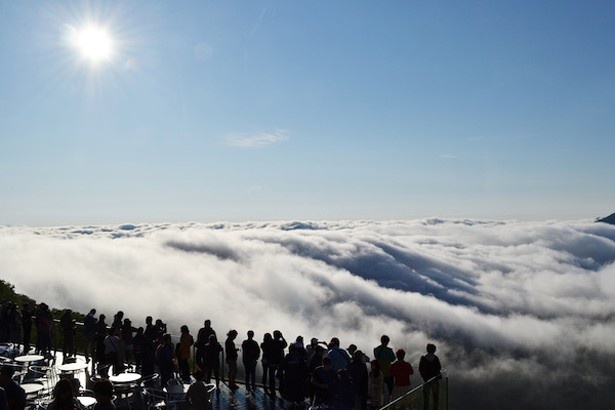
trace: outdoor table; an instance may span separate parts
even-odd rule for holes
[[[73,363],[69,363],[63,364],[57,367],[58,370],[62,372],[69,373],[75,373],[85,369],[88,367],[88,364],[81,362],[75,362]]]
[[[26,376],[28,374],[30,366],[30,363],[40,361],[44,359],[44,356],[38,355],[24,355],[16,357],[14,359],[15,362],[26,364],[25,365]]]
[[[44,387],[42,383],[23,383],[19,385],[25,390],[26,395],[37,393],[43,389]]]
[[[21,355],[23,356],[18,356],[14,358],[14,361],[21,363],[25,363],[28,364],[28,363],[40,361],[44,359],[44,356],[40,355]]]
[[[129,410],[131,409],[130,400],[131,396],[136,393],[136,390],[138,386],[137,382],[142,378],[141,374],[130,372],[125,372],[114,375],[110,375],[109,379],[114,385],[116,394],[118,395],[118,399],[125,401],[126,406]]]
[[[86,408],[89,408],[96,404],[96,400],[94,397],[88,396],[78,396],[77,399],[80,403],[80,404]]]
[[[132,383],[136,382],[141,379],[141,375],[142,374],[126,372],[128,373],[120,373],[116,375],[110,375],[109,380],[113,383],[121,384]]]

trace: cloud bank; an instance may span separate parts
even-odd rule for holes
[[[450,404],[453,409],[511,408],[538,409],[609,408],[614,401],[615,359],[615,226],[586,222],[515,222],[430,219],[413,221],[291,222],[196,224],[153,224],[43,228],[0,228],[0,274],[19,291],[56,307],[69,307],[84,312],[93,307],[110,316],[121,308],[136,324],[142,324],[146,315],[163,318],[175,334],[184,323],[195,333],[205,318],[210,318],[219,334],[235,327],[242,335],[250,328],[259,336],[280,328],[289,340],[301,335],[325,340],[338,335],[343,345],[354,343],[369,354],[383,333],[390,335],[393,348],[404,348],[415,366],[427,342],[434,342],[450,378]]]

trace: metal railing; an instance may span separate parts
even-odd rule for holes
[[[412,389],[400,397],[395,399],[379,409],[380,410],[386,410],[405,407],[413,409],[423,409],[425,397],[424,390],[426,385],[433,383],[438,383],[438,406],[434,407],[434,403],[430,403],[430,408],[437,410],[448,410],[448,375],[446,370],[442,370],[440,375],[433,378],[423,383]]]

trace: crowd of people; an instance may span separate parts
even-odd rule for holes
[[[96,309],[91,309],[84,319],[85,349],[86,360],[92,364],[92,371],[106,378],[110,369],[116,374],[131,366],[144,376],[159,373],[161,383],[164,387],[173,379],[179,378],[185,383],[191,383],[194,378],[208,383],[213,382],[219,387],[222,368],[227,371],[228,388],[237,389],[238,360],[242,361],[247,394],[253,394],[257,385],[257,368],[260,360],[262,371],[260,382],[268,395],[276,396],[277,392],[293,406],[301,407],[308,400],[315,406],[329,406],[338,409],[366,409],[368,405],[379,407],[393,401],[397,408],[410,408],[409,397],[403,397],[411,390],[411,376],[415,368],[406,360],[406,352],[402,349],[392,350],[388,336],[382,335],[380,342],[372,351],[371,357],[351,343],[345,350],[336,336],[325,342],[313,338],[307,344],[301,335],[289,343],[279,329],[265,334],[259,344],[252,329],[246,332],[246,338],[240,344],[237,340],[239,333],[233,329],[227,332],[222,344],[208,319],[194,339],[187,325],[181,326],[179,339],[176,344],[162,319],[155,320],[150,316],[146,317],[144,327],[135,327],[122,311],[118,311],[109,324],[104,314],[97,315]],[[34,311],[29,310],[29,306],[23,306],[21,315],[22,323],[21,341],[28,352],[30,342],[25,323],[33,319],[37,330],[36,353],[48,354],[51,347],[51,330],[53,319],[46,304],[42,304]],[[424,408],[438,408],[440,364],[434,344],[428,344],[424,355],[420,359],[418,370],[425,384],[423,391]],[[62,351],[65,356],[75,355],[75,323],[70,310],[66,310],[59,321],[62,336]],[[5,317],[3,305],[0,316],[0,338],[17,341],[15,332],[3,333],[14,326],[6,326],[5,318],[10,318],[16,307],[10,307]]]

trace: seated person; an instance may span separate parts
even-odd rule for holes
[[[94,410],[115,410],[116,408],[114,404],[111,400],[113,393],[113,385],[109,380],[103,379],[95,382],[93,389],[95,398],[97,402],[95,406],[94,405]]]

